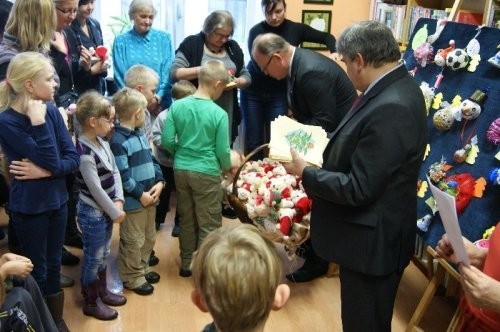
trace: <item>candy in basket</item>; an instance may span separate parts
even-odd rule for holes
[[[258,161],[249,161],[253,154],[268,145],[263,145],[255,150],[246,157],[236,173],[233,183],[227,187],[229,201],[239,218],[241,222],[253,224],[261,230],[263,235],[275,242],[282,243],[292,251],[309,237],[310,207],[311,203],[301,185],[301,178],[288,174],[281,163],[266,158]]]

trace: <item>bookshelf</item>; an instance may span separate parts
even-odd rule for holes
[[[407,42],[418,19],[424,17],[437,19],[442,18],[447,18],[451,21],[457,21],[472,24],[482,24],[491,25],[495,23],[493,19],[494,13],[493,0],[407,0],[405,5],[398,5],[385,3],[381,0],[371,0],[370,9],[370,19],[381,21],[390,27],[401,46],[403,52],[406,48]]]

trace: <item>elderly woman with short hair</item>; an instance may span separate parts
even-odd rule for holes
[[[216,59],[222,61],[225,65],[229,72],[235,73],[233,82],[216,102],[221,107],[228,113],[229,123],[229,137],[234,139],[236,132],[236,128],[241,118],[238,105],[237,88],[246,88],[251,82],[251,77],[244,65],[244,57],[243,52],[237,42],[231,39],[235,26],[233,18],[230,12],[223,10],[217,10],[208,15],[206,18],[201,32],[197,34],[186,37],[180,45],[176,52],[176,56],[170,70],[170,77],[171,81],[186,80],[191,80],[196,86],[198,75],[201,65],[208,61]]]
[[[115,82],[118,88],[123,88],[125,85],[124,79],[126,71],[135,64],[142,64],[152,69],[158,74],[160,78],[153,104],[148,105],[148,108],[154,117],[158,114],[161,109],[165,109],[169,107],[172,101],[171,94],[171,85],[168,78],[168,74],[174,57],[174,51],[171,39],[171,35],[167,32],[152,28],[153,22],[157,12],[151,0],[133,0],[129,7],[129,16],[133,24],[133,28],[126,32],[116,37],[113,44],[113,58],[114,76]]]

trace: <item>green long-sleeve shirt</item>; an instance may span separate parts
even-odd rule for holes
[[[174,169],[194,171],[211,175],[220,175],[222,170],[228,170],[231,164],[228,131],[228,117],[226,112],[211,100],[192,96],[176,100],[171,106],[162,134],[162,146],[174,156]]]

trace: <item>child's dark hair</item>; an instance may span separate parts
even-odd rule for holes
[[[190,95],[194,94],[196,90],[196,87],[190,81],[186,80],[180,80],[173,85],[171,90],[172,96],[175,99],[180,99]]]
[[[92,117],[99,118],[104,118],[109,119],[111,112],[111,105],[109,101],[102,95],[97,92],[92,90],[84,93],[79,98],[76,105],[76,118],[81,126],[85,128],[87,119]]]

